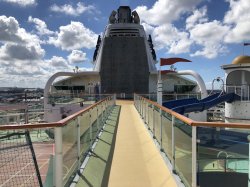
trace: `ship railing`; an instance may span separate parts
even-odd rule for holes
[[[48,94],[48,104],[62,104],[60,105],[67,104],[84,103],[93,103],[98,101],[110,95],[111,94],[98,94],[81,92],[69,93],[64,92],[60,92],[56,91],[58,92],[52,92]]]
[[[21,135],[15,136],[15,138],[10,138],[11,133],[16,135],[21,132],[29,132],[36,153],[41,157],[44,162],[44,154],[52,153],[52,164],[50,164],[48,172],[54,174],[52,179],[47,175],[46,180],[42,178],[46,186],[57,186],[55,187],[69,186],[69,183],[72,182],[74,176],[81,167],[83,160],[90,154],[93,145],[95,141],[102,129],[105,121],[109,115],[110,112],[115,103],[116,95],[110,95],[105,98],[90,106],[68,117],[57,122],[48,123],[26,124],[18,124],[0,125],[0,140],[1,164],[5,166],[1,168],[0,184],[17,184],[32,186],[39,186],[38,183],[31,183],[31,178],[35,178],[34,177],[32,172],[28,178],[22,178],[27,175],[26,168],[25,163],[30,162],[30,160],[26,158],[22,158],[25,152],[18,153],[20,137],[24,141],[25,141]],[[33,135],[33,132],[37,132],[40,131],[42,135],[42,140]],[[12,151],[13,161],[7,161],[11,154],[5,151]],[[39,145],[38,150],[36,150],[36,142]],[[42,173],[41,177],[45,177],[46,173]],[[17,164],[16,159],[21,162]],[[39,165],[39,157],[37,157],[38,163]],[[15,151],[11,149],[15,147]],[[41,168],[43,166],[37,166]]]
[[[183,99],[187,99],[192,98],[201,99],[201,94],[200,92],[198,93],[164,93],[162,94],[163,102],[173,100]],[[153,101],[157,101],[157,95],[156,93],[152,93],[150,94],[139,94],[142,96],[149,99],[149,100]]]
[[[167,157],[171,164],[172,172],[178,175],[186,187],[191,187],[202,186],[208,182],[212,185],[207,184],[204,186],[214,186],[213,181],[219,182],[217,176],[221,176],[220,183],[221,181],[221,186],[230,186],[228,183],[232,185],[236,181],[241,177],[240,182],[245,184],[238,184],[236,185],[243,186],[248,183],[249,149],[248,135],[250,134],[250,123],[246,124],[236,123],[204,122],[195,121],[177,113],[154,102],[140,95],[134,94],[134,103],[145,124],[152,133],[153,137],[158,143],[161,151]],[[222,151],[227,152],[226,156],[221,155],[217,157],[219,152]]]
[[[250,99],[250,86],[247,84],[243,84],[239,85],[226,85],[226,92],[229,93],[234,93],[240,96],[241,97],[241,101],[249,101]]]

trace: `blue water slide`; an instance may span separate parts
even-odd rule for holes
[[[176,112],[182,114],[192,112],[202,111],[206,110],[223,102],[229,102],[229,103],[239,99],[241,98],[237,95],[233,93],[230,93],[222,95],[218,94],[214,94],[205,98],[201,100],[193,100],[193,103],[191,99],[185,100],[179,100],[166,102],[162,105],[168,108],[168,106],[171,106],[170,110],[171,109]]]
[[[163,106],[170,109],[174,108],[178,106],[182,106],[190,104],[199,103],[199,100],[195,98],[191,98],[187,99],[173,100],[166,102],[165,103],[164,101]]]

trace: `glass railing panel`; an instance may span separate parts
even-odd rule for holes
[[[154,134],[156,139],[160,144],[161,140],[161,120],[160,109],[157,107],[155,107],[154,112],[154,122],[155,120],[154,125]]]
[[[147,102],[146,101],[145,110],[145,120],[144,120],[147,125],[148,125],[149,115],[148,117],[149,113],[149,105],[148,107],[149,103]]]
[[[198,172],[232,172],[243,173],[248,174],[249,161],[248,159],[240,158],[218,158],[210,159],[212,158],[205,159],[199,159],[198,162],[199,165],[197,173]]]
[[[172,152],[172,118],[171,114],[167,113],[163,111],[162,112],[162,148],[163,150],[166,154],[170,160],[171,162],[172,160],[173,155]]]
[[[249,143],[247,138],[250,133],[249,129],[226,128],[222,128],[204,127],[198,127],[197,130],[198,141],[197,146],[197,153],[198,175],[209,175],[209,179],[210,181],[214,180],[213,176],[208,173],[209,172],[215,173],[226,176],[232,176],[228,180],[232,180],[231,182],[235,181],[238,177],[242,177],[241,181],[247,184],[248,180],[249,166]],[[198,178],[198,183],[202,185],[204,182],[203,178]],[[224,179],[217,181],[222,184]]]
[[[155,107],[151,104],[149,104],[149,111],[148,113],[149,117],[149,121],[148,126],[152,132],[153,130],[153,107]]]
[[[192,127],[177,119],[175,119],[174,127],[174,131],[175,151],[175,165],[176,171],[186,186],[191,186],[192,182]]]
[[[62,138],[63,158],[63,171],[64,175],[63,179],[63,183],[66,184],[74,173],[76,171],[78,163],[77,144],[77,122],[76,120],[72,120],[68,122],[66,126],[62,127]]]
[[[86,154],[89,149],[91,145],[90,130],[90,116],[88,112],[86,112],[82,114],[82,115],[77,118],[79,118],[80,130],[80,160],[83,161],[84,157],[85,159]]]
[[[98,122],[97,117],[97,108],[95,107],[93,108],[89,111],[91,115],[91,126],[92,136],[92,140],[94,141],[98,134],[99,130],[98,129],[98,125],[100,125],[96,122]]]

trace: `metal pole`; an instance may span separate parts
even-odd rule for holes
[[[101,110],[102,108],[101,116],[102,126],[104,122],[103,121],[103,116],[104,112],[103,107],[103,103],[101,103]]]
[[[100,130],[99,117],[98,105],[97,107],[96,105],[97,109],[97,124],[98,132]]]
[[[163,150],[162,145],[162,111],[160,108],[160,150],[162,151]]]
[[[91,113],[91,108],[89,111],[89,121],[90,135],[90,147],[92,147],[92,139],[93,141],[92,132],[92,126]]]
[[[62,127],[55,127],[55,167],[54,169],[55,173],[54,178],[55,183],[55,187],[62,187],[63,185],[63,156],[62,139]]]
[[[76,121],[77,125],[76,123],[77,129],[77,149],[78,163],[78,168],[79,170],[81,165],[80,158],[81,153],[80,149],[81,141],[80,143],[81,139],[80,141],[81,134],[80,127],[80,117],[78,116]]]
[[[249,151],[248,164],[248,171],[250,171],[250,135],[247,136],[247,137],[249,144]],[[248,172],[248,187],[250,187],[250,172]]]
[[[173,166],[172,170],[175,174],[175,141],[174,130],[175,122],[175,118],[176,117],[172,116],[172,168]]]
[[[196,126],[192,126],[192,187],[196,187],[197,185],[197,130]]]
[[[144,122],[144,99],[142,99],[142,118]]]
[[[154,112],[155,114],[154,109],[155,111],[154,106],[152,106],[153,108],[153,121],[152,119],[153,123],[152,121],[153,125],[153,138],[155,138],[155,117]]]

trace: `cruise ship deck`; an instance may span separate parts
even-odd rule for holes
[[[135,107],[133,102],[129,101],[120,101],[118,100],[116,104],[121,106],[121,110],[116,138],[114,153],[113,157],[112,164],[108,186],[114,186],[112,187],[123,186],[169,186],[173,187],[177,186],[174,179],[170,173],[159,151],[156,147],[153,140],[145,126],[142,120]]]
[[[224,184],[228,186],[247,186],[248,172],[248,154],[244,150],[248,150],[248,145],[243,138],[232,141],[226,139],[224,127],[248,132],[249,125],[200,122],[194,121],[164,107],[139,95],[134,94],[134,101],[124,100],[116,100],[115,95],[111,95],[70,116],[57,122],[51,123],[16,125],[0,125],[1,139],[1,153],[0,162],[2,166],[0,180],[2,187],[8,186],[6,181],[13,186],[19,185],[24,186],[100,186],[181,186],[193,187],[220,186]],[[37,144],[39,144],[39,151],[44,145],[44,151],[48,153],[48,145],[54,145],[47,169],[47,173],[41,170],[41,160],[34,160]],[[209,127],[215,127],[223,129],[217,132],[209,131]],[[13,169],[20,164],[18,171]],[[23,132],[30,132],[28,136]],[[26,146],[26,150],[19,151]],[[31,142],[27,137],[31,136]],[[42,136],[42,141],[38,139]],[[32,155],[28,157],[24,155]]]

